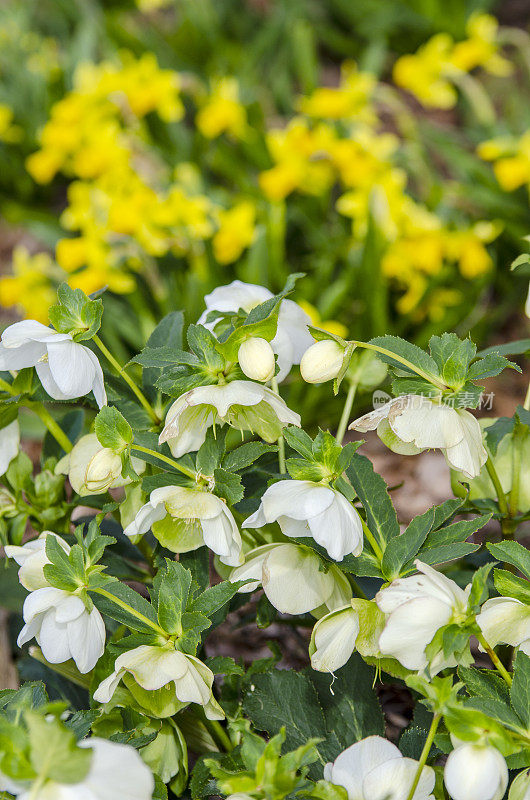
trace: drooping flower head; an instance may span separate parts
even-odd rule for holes
[[[128,536],[134,536],[146,533],[151,527],[157,539],[166,547],[175,552],[189,552],[205,544],[220,557],[222,562],[231,566],[237,566],[241,560],[241,536],[232,514],[227,506],[221,499],[207,491],[176,486],[169,486],[156,489],[151,493],[149,501],[139,509],[134,520],[123,532]]]
[[[449,466],[470,478],[476,477],[487,460],[487,454],[482,441],[482,433],[478,421],[469,411],[434,401],[420,395],[404,395],[394,399],[351,423],[350,428],[362,432],[376,429],[379,436],[388,447],[396,452],[406,455],[413,455],[430,448],[437,448],[442,451]]]
[[[170,407],[167,413],[165,426],[159,438],[160,443],[167,442],[174,456],[179,457],[188,452],[198,450],[205,440],[208,428],[216,424],[227,424],[242,431],[247,430],[254,432],[267,442],[275,442],[281,434],[283,427],[290,424],[300,426],[300,415],[289,409],[285,402],[265,386],[249,381],[235,380],[227,384],[202,386],[190,390],[177,399]]]
[[[305,480],[290,480],[276,482],[266,490],[257,511],[245,520],[243,528],[258,528],[276,521],[285,535],[291,537],[311,537],[319,544],[326,549],[331,558],[340,562],[347,554],[359,555],[363,547],[363,533],[361,520],[357,511],[340,492],[325,485]]]
[[[102,370],[96,355],[86,346],[73,341],[70,333],[59,333],[34,320],[25,320],[11,325],[3,332],[0,344],[0,370],[18,370],[34,366],[45,391],[55,400],[68,400],[80,397],[92,392],[100,409],[107,402]]]

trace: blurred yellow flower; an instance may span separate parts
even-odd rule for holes
[[[517,139],[512,137],[501,137],[483,142],[477,148],[478,155],[485,160],[494,162],[493,169],[499,185],[507,192],[515,190],[526,184],[530,187],[530,130]]]
[[[441,33],[432,37],[413,54],[403,56],[396,61],[393,71],[393,79],[396,85],[409,91],[426,107],[446,109],[454,107],[457,99],[457,93],[453,84],[459,85],[459,75],[480,67],[493,75],[506,76],[512,73],[512,64],[498,52],[499,48],[497,41],[498,25],[497,20],[489,15],[476,13],[469,18],[466,29],[468,39],[455,43],[449,34]]]
[[[451,64],[453,41],[449,34],[441,33],[434,36],[417,50],[415,54],[402,56],[395,63],[393,70],[393,80],[396,85],[410,92],[425,106],[446,109],[454,106],[458,95],[446,76]]]
[[[331,159],[332,150],[337,138],[334,129],[325,123],[320,123],[310,128],[308,121],[300,117],[294,117],[285,129],[271,129],[266,136],[269,152],[275,164],[272,168],[260,173],[259,182],[262,191],[269,200],[276,201],[282,200],[293,191],[298,190],[305,193],[319,196],[328,191],[334,181],[335,173]]]
[[[0,277],[0,305],[7,307],[15,307],[24,314],[43,323],[48,323],[48,309],[56,301],[56,293],[50,282],[51,278],[57,277],[59,272],[49,254],[43,252],[32,255],[24,246],[19,246],[13,251],[12,275]]]
[[[230,209],[218,212],[219,227],[212,240],[214,255],[219,264],[228,264],[237,260],[245,249],[250,246],[254,238],[256,210],[254,203],[248,200],[243,200]]]
[[[481,67],[492,74],[504,77],[511,74],[513,70],[512,63],[499,54],[497,41],[498,27],[498,22],[492,15],[476,13],[471,15],[467,23],[466,32],[469,38],[455,44],[451,58],[451,63],[458,69],[468,72],[477,67]]]
[[[340,120],[353,120],[372,124],[376,119],[375,111],[371,105],[372,96],[377,82],[374,74],[366,72],[359,72],[354,62],[346,62],[342,65],[340,83],[338,87],[319,87],[308,97],[299,98],[299,108],[302,113],[314,118]]]
[[[0,142],[11,143],[15,143],[21,141],[23,137],[23,131],[21,127],[13,124],[14,114],[11,108],[4,104],[0,104]]]
[[[237,79],[229,77],[213,79],[211,91],[206,101],[198,111],[196,117],[196,125],[202,135],[207,138],[212,139],[226,133],[237,139],[244,139],[248,132],[246,109],[239,101],[239,89]]]
[[[346,338],[348,334],[348,330],[346,326],[337,320],[329,320],[323,321],[317,308],[309,302],[301,299],[298,303],[311,319],[311,323],[316,327],[343,338]]]

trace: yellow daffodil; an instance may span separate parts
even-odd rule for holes
[[[319,87],[308,97],[301,98],[299,102],[300,111],[308,116],[321,119],[348,120],[352,119],[359,122],[372,123],[376,120],[374,109],[370,106],[377,78],[371,73],[358,71],[356,65],[352,62],[345,62],[342,66],[340,83],[338,87]]]
[[[0,104],[0,142],[11,143],[19,142],[23,137],[23,130],[17,125],[13,124],[14,114],[11,108],[4,104]]]
[[[13,251],[12,275],[0,277],[0,305],[7,307],[14,307],[25,315],[44,323],[48,323],[48,308],[55,302],[56,293],[50,282],[50,278],[57,277],[60,273],[49,254],[43,252],[31,255],[25,247],[19,246]]]
[[[453,41],[449,34],[441,33],[434,36],[427,42],[419,48],[415,54],[402,56],[396,62],[393,69],[393,79],[396,85],[410,92],[425,106],[446,109],[454,106],[457,99],[457,94],[454,88],[446,76],[448,70],[451,66],[451,61],[453,46]]]
[[[243,200],[230,209],[218,212],[219,227],[212,240],[215,258],[221,264],[229,264],[237,260],[245,249],[252,243],[255,233],[255,221],[256,211],[254,203],[248,200]]]
[[[210,139],[216,138],[222,134],[227,133],[237,139],[243,139],[248,131],[246,110],[239,100],[239,89],[237,79],[225,77],[212,81],[212,89],[207,99],[198,112],[196,118],[196,124],[198,129],[203,136]]]
[[[492,74],[504,77],[511,74],[513,70],[512,64],[499,54],[497,40],[498,22],[492,15],[475,13],[469,19],[466,27],[467,39],[455,44],[451,57],[451,64],[461,71],[468,72],[477,67],[481,67]]]
[[[479,156],[485,160],[494,162],[493,169],[498,182],[504,191],[513,191],[526,184],[530,186],[530,130],[517,139],[510,137],[501,137],[483,142],[479,146],[477,150]]]
[[[312,325],[335,335],[345,338],[348,334],[348,330],[346,326],[337,320],[323,320],[317,308],[312,304],[302,299],[298,304],[300,305],[310,318]]]

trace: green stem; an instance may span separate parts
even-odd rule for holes
[[[491,457],[488,453],[488,457],[485,465],[496,492],[499,509],[503,515],[508,516],[509,514],[509,510],[507,500],[499,478]]]
[[[88,690],[91,683],[90,674],[80,674],[77,669],[67,667],[69,662],[58,664],[54,664],[47,661],[43,655],[41,649],[32,645],[29,649],[29,654],[32,658],[78,686],[84,689]]]
[[[530,410],[530,383],[529,383],[526,394],[523,406],[525,410]]]
[[[337,442],[341,445],[346,431],[352,408],[358,384],[358,382],[351,382],[348,390],[336,435]]]
[[[285,445],[285,441],[283,436],[279,436],[278,441],[279,469],[281,474],[285,474],[286,472]],[[271,382],[271,387],[273,392],[280,398],[278,383],[276,377],[274,377]]]
[[[355,595],[359,598],[365,600],[369,600],[366,594],[355,580],[351,574],[348,574],[349,582]]]
[[[487,642],[481,632],[475,634],[477,639],[482,647],[488,654],[493,664],[508,686],[511,686],[512,682],[512,677],[506,669],[493,649]]]
[[[383,552],[381,548],[372,533],[368,527],[367,523],[361,518],[362,525],[365,537],[366,537],[371,545],[373,550],[380,562],[382,561],[383,556]]]
[[[224,729],[217,720],[210,720],[205,717],[204,723],[215,741],[227,752],[231,752],[234,748],[234,746]]]
[[[157,414],[150,404],[145,396],[132,379],[126,372],[124,367],[122,367],[99,337],[100,336],[94,335],[93,340],[103,354],[112,365],[118,373],[125,381],[136,396],[141,404],[149,415],[154,423],[158,425],[161,421]]]
[[[153,456],[170,465],[185,475],[196,481],[197,474],[189,468],[179,463],[175,460],[165,455],[134,443],[133,443],[130,449]]]
[[[135,609],[127,603],[101,587],[89,589],[89,590],[104,597],[112,602],[123,610],[135,617],[144,624],[150,627],[159,634],[167,639],[167,633],[162,628],[140,612]]]
[[[433,385],[442,391],[449,390],[448,386],[436,378],[415,365],[411,362],[395,353],[387,349],[370,343],[353,340],[351,340],[355,346],[375,351],[392,359],[402,364]]]
[[[73,445],[65,433],[44,406],[40,403],[32,403],[29,406],[41,420],[51,434],[66,453],[69,453],[72,449]]]
[[[420,780],[423,769],[426,764],[440,720],[440,715],[434,714],[419,760],[415,776],[407,796],[407,800],[412,800]]]

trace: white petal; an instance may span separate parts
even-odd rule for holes
[[[477,623],[482,631],[487,642],[494,647],[499,643],[504,643],[515,647],[530,638],[530,607],[515,599],[504,597],[497,597],[486,601],[476,619]]]
[[[314,553],[305,550],[295,545],[285,544],[272,550],[263,561],[262,584],[266,595],[273,606],[282,613],[298,614],[307,612],[324,604],[331,594],[334,587],[334,579],[330,572],[325,573],[319,570],[320,560]]]
[[[152,773],[144,763],[136,750],[130,746],[113,742],[95,737],[80,742],[79,746],[93,749],[94,755],[89,773],[81,785],[85,785],[92,793],[94,800],[115,800],[119,797],[123,800],[151,800],[154,789],[154,781]]]
[[[274,549],[282,545],[277,544],[269,544],[254,549],[246,554],[244,563],[233,570],[230,575],[229,580],[234,582],[251,579],[255,579],[253,583],[247,583],[238,590],[238,593],[250,593],[256,590],[261,583],[262,577],[263,563],[268,554]]]
[[[20,433],[18,421],[16,419],[0,430],[0,475],[3,475],[7,470],[11,461],[15,458],[19,451],[20,445]]]
[[[151,526],[156,522],[163,519],[167,513],[163,500],[154,504],[151,500],[140,508],[137,513],[134,520],[124,530],[125,536],[133,536],[143,534],[150,530]]]
[[[487,459],[487,455],[482,438],[482,432],[477,419],[471,414],[464,410],[457,410],[461,426],[464,436],[461,442],[445,450],[445,456],[448,463],[452,468],[462,472],[468,477],[472,479],[478,476]]]
[[[402,757],[388,760],[368,773],[363,781],[364,800],[406,800],[417,772],[418,762],[411,759]],[[431,767],[425,766],[422,771],[418,784],[413,796],[413,800],[426,800],[430,798],[435,784],[435,773]]]
[[[54,399],[71,399],[86,395],[91,392],[95,382],[95,374],[96,370],[93,361],[87,353],[90,352],[87,347],[71,341],[48,344],[48,363],[51,376],[60,392],[60,396]],[[49,389],[45,387],[49,394]]]
[[[54,664],[59,663],[63,663],[71,658],[71,654],[67,627],[66,623],[59,624],[56,620],[53,611],[51,610],[43,614],[40,630],[36,638],[47,661]]]
[[[359,631],[359,621],[358,614],[349,606],[348,608],[333,612],[319,620],[315,625],[312,638],[312,645],[315,649],[311,657],[311,665],[313,669],[322,672],[334,672],[346,664],[355,649],[355,644]]]
[[[328,509],[334,501],[335,497],[333,490],[326,486],[306,480],[282,480],[269,487],[265,492],[262,498],[262,505],[264,517],[268,523],[274,522],[281,516],[286,516],[299,520],[306,520]]]
[[[44,587],[30,593],[25,599],[23,609],[23,616],[25,621],[28,622],[35,616],[61,603],[61,601],[70,596],[68,592],[52,587]]]
[[[422,669],[427,663],[425,648],[430,643],[438,629],[448,623],[452,615],[452,608],[439,599],[431,597],[420,597],[401,605],[392,612],[386,622],[385,627],[379,639],[379,646],[382,653],[394,657],[405,667],[412,670]]]
[[[365,800],[363,792],[363,785],[366,775],[384,763],[392,759],[398,759],[402,757],[398,748],[392,743],[380,736],[370,736],[352,745],[342,752],[330,766],[328,772],[329,778],[334,784],[342,786],[347,790],[349,800]]]
[[[408,395],[409,404],[401,409],[395,407],[389,417],[389,424],[399,438],[406,442],[413,442],[418,448],[441,448],[453,446],[462,441],[464,435],[458,414],[456,410],[446,405],[435,403],[426,398],[414,395]]]
[[[202,520],[202,527],[205,544],[215,553],[220,556],[222,562],[230,566],[236,566],[240,564],[241,560],[241,550],[242,544],[240,535],[236,524],[229,509],[224,504],[220,514],[212,519],[206,519]]]
[[[499,752],[493,747],[483,747],[467,743],[458,747],[450,753],[444,771],[444,781],[447,789],[453,800],[501,800],[505,792],[508,782],[508,772],[505,760]]]
[[[349,426],[349,430],[356,430],[360,432],[369,432],[367,431],[375,430],[382,421],[388,418],[389,413],[396,401],[395,400],[391,400],[372,411],[354,420]]]
[[[73,623],[69,623],[68,628],[69,643],[72,656],[80,672],[84,674],[92,670],[103,653],[105,648],[105,627],[100,612],[94,607],[90,613],[86,613]]]
[[[332,504],[323,512],[309,519],[309,527],[315,541],[327,550],[330,557],[337,561],[341,561],[346,554],[360,555],[363,548],[363,531],[361,519],[355,508],[338,492],[334,492],[334,499]]]

